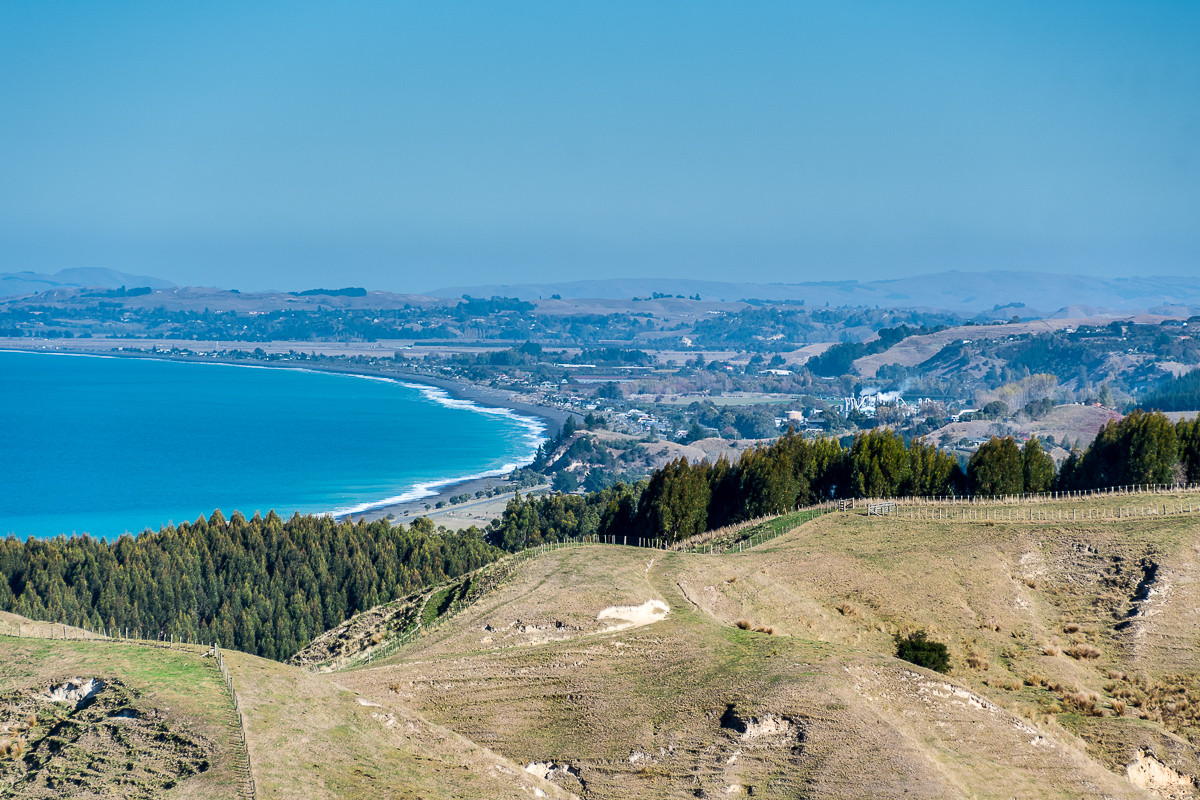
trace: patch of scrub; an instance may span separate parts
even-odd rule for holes
[[[602,632],[611,632],[644,626],[664,619],[670,610],[668,604],[660,600],[649,600],[638,606],[614,606],[603,609],[597,616],[597,620],[615,619],[622,621],[606,628]]]
[[[120,797],[135,800],[153,800],[195,775],[210,770],[213,745],[158,709],[144,705],[137,693],[113,678],[73,678],[0,693],[0,797],[56,798],[63,797]]]

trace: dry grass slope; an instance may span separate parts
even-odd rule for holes
[[[447,604],[410,598],[400,619],[379,612],[346,625],[321,646],[334,653],[359,652],[354,636],[383,637],[372,665],[321,674],[240,654],[227,654],[246,720],[259,796],[329,798],[578,797],[1037,798],[1185,798],[1199,796],[1200,675],[1195,654],[1200,587],[1200,514],[1071,518],[1079,500],[1040,504],[1036,520],[932,520],[833,512],[745,553],[714,555],[604,546],[564,548],[516,563],[462,598],[455,614],[429,611]],[[205,696],[182,697],[183,679],[155,678],[132,653],[104,673],[143,687],[159,706],[182,710]],[[953,669],[941,676],[895,659],[893,637],[920,629],[949,646]],[[111,643],[19,641],[28,649],[10,683],[35,683],[59,653],[120,653]],[[388,654],[387,634],[421,618],[418,636]],[[173,796],[206,796],[199,783],[189,780]],[[1158,497],[1143,504],[1187,504],[1190,498]],[[1139,502],[1121,498],[1094,502],[1096,508]],[[0,638],[5,656],[22,651]]]
[[[0,636],[0,797],[117,797],[236,798],[242,784],[238,766],[238,740],[230,726],[229,699],[214,668],[195,652],[107,642],[38,639]],[[59,689],[68,681],[87,683],[99,678],[95,693],[81,702]]]
[[[598,546],[556,551],[526,563],[511,578],[454,618],[370,669],[342,673],[340,682],[387,709],[421,715],[542,774],[569,791],[588,797],[695,797],[754,791],[756,796],[991,797],[1190,796],[1200,770],[1193,741],[1200,732],[1200,681],[1194,655],[1199,518],[1184,516],[1107,521],[939,522],[832,514],[743,555],[706,556]],[[922,628],[950,646],[954,670],[946,677],[894,660],[894,636]],[[611,606],[635,606],[650,601],[665,603],[670,612],[644,626],[611,632],[600,613]]]

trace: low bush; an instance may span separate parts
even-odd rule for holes
[[[928,639],[926,631],[920,630],[903,637],[897,634],[895,638],[897,649],[896,653],[897,657],[923,667],[942,673],[948,672],[950,667],[949,655],[947,646],[943,643]]]

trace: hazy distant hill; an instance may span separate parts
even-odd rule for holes
[[[0,273],[0,295],[5,297],[27,295],[60,288],[117,288],[123,285],[130,288],[147,286],[153,289],[165,289],[175,285],[170,281],[154,277],[129,274],[102,268],[73,268],[60,270],[53,275],[28,271]]]
[[[1126,278],[1101,278],[1054,274],[1007,271],[972,273],[955,271],[885,280],[788,283],[751,283],[659,278],[639,278],[573,281],[558,283],[506,284],[445,288],[429,293],[441,297],[504,295],[530,299],[558,294],[565,298],[617,298],[646,297],[656,292],[689,296],[699,293],[704,300],[732,300],[753,299],[804,301],[807,305],[873,305],[899,307],[929,307],[963,312],[1002,311],[1009,304],[1024,304],[1025,312],[1015,309],[1007,313],[1051,315],[1068,308],[1090,307],[1096,310],[1132,311],[1167,306],[1200,307],[1200,277],[1167,276]]]

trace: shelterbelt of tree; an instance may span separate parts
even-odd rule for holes
[[[515,497],[487,532],[489,542],[508,550],[595,534],[674,541],[718,527],[836,498],[969,495],[1011,495],[1147,484],[1170,484],[1200,481],[1200,420],[1173,423],[1162,414],[1136,411],[1119,421],[1106,424],[1088,450],[1072,453],[1059,470],[1035,436],[1020,447],[1012,437],[994,438],[980,447],[963,469],[954,457],[919,438],[906,443],[900,435],[886,429],[861,434],[847,447],[832,439],[806,440],[790,432],[772,444],[745,452],[738,461],[691,464],[679,459],[651,475],[648,481],[634,486],[619,485],[587,495],[554,495],[537,498]]]
[[[487,530],[450,534],[423,517],[407,528],[386,523],[336,523],[325,517],[223,517],[219,511],[207,519],[109,543],[84,537],[0,542],[0,608],[32,618],[93,628],[130,630],[209,641],[278,660],[289,658],[317,635],[357,613],[431,584],[466,573],[512,551],[596,533],[623,536],[632,544],[647,538],[674,541],[715,528],[835,498],[1007,494],[1200,481],[1200,421],[1172,423],[1163,414],[1136,412],[1103,428],[1087,451],[1072,454],[1059,471],[1034,437],[1020,448],[1012,438],[996,438],[981,446],[964,471],[954,457],[919,438],[908,442],[888,429],[856,436],[849,448],[832,439],[807,440],[790,432],[772,444],[744,452],[737,462],[672,462],[638,485],[621,484],[585,495],[516,496]],[[560,435],[557,447],[570,446]]]

